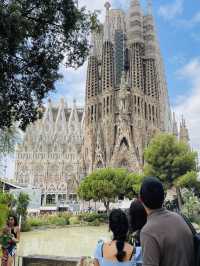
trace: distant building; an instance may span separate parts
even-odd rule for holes
[[[46,205],[54,205],[59,202],[68,201],[72,201],[76,199],[75,193],[81,174],[81,154],[83,138],[83,124],[84,112],[82,108],[77,108],[75,101],[72,108],[69,109],[62,98],[59,106],[53,106],[50,100],[48,104],[42,120],[37,121],[28,127],[22,144],[18,146],[16,151],[15,172],[15,178],[20,185],[25,186],[31,185],[33,187],[41,189],[42,193],[42,204]]]
[[[105,23],[100,28],[98,32],[92,32],[92,45],[88,62],[85,97],[85,109],[78,108],[74,102],[73,107],[69,108],[62,99],[60,103],[56,108],[49,100],[43,119],[36,122],[28,127],[22,144],[18,146],[16,153],[16,162],[15,177],[19,184],[24,185],[30,184],[34,187],[41,188],[43,205],[74,201],[76,200],[76,189],[81,179],[87,174],[98,168],[109,167],[124,167],[131,171],[141,172],[144,164],[143,152],[154,135],[159,132],[169,132],[179,137],[176,119],[172,117],[163,62],[155,27],[155,23],[152,11],[151,1],[148,1],[148,10],[145,15],[138,0],[132,0],[127,14],[120,10],[110,10],[110,3],[105,3],[106,13]],[[190,140],[184,119],[181,123],[180,139],[186,142]]]
[[[11,189],[10,192],[12,194],[17,198],[19,197],[20,193],[24,193],[28,195],[30,200],[28,208],[28,210],[33,212],[38,210],[39,212],[41,205],[41,189],[27,188],[23,188],[19,189]]]

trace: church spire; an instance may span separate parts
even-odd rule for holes
[[[178,137],[178,128],[175,114],[173,111],[173,123],[172,127],[173,125],[172,131],[174,132],[172,132],[174,136]]]
[[[98,57],[97,56],[97,51],[94,38],[95,38],[94,33],[93,31],[91,34],[91,45],[90,56]]]
[[[52,107],[51,99],[48,99],[48,102],[46,110],[44,116],[43,121],[44,123],[48,122],[49,123],[53,123],[53,120]]]
[[[147,0],[147,15],[152,16],[153,12],[152,9],[153,11],[152,4],[152,0]]]
[[[106,17],[104,25],[104,42],[109,41],[110,41],[111,36],[110,35],[110,19],[109,10],[111,6],[112,5],[108,2],[106,2],[104,6],[106,9]]]
[[[67,125],[65,113],[65,103],[64,98],[61,98],[60,101],[58,112],[55,124],[55,129],[57,133],[65,132],[67,129]]]
[[[130,5],[128,17],[128,24],[127,22],[128,28],[127,26],[128,34],[128,40],[130,44],[133,43],[139,42],[140,43],[144,41],[143,38],[143,26],[142,28],[143,20],[143,14],[139,0],[132,0]]]
[[[186,125],[186,122],[183,116],[182,115],[182,120],[180,124],[180,137],[179,135],[180,141],[181,141],[189,145],[189,141],[190,141],[188,129]]]

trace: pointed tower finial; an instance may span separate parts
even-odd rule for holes
[[[104,25],[104,41],[110,41],[110,21],[109,14],[109,10],[111,6],[112,5],[108,2],[106,2],[104,6],[106,9],[106,19]]]
[[[177,138],[178,136],[178,125],[177,124],[175,112],[173,112],[173,129],[172,127],[173,133],[172,131],[173,135],[175,135]]]
[[[97,57],[97,51],[95,41],[95,35],[94,34],[96,33],[92,32],[91,35],[91,45],[90,56],[93,56]]]
[[[151,16],[153,12],[152,1],[153,0],[147,0],[147,15],[150,15]]]

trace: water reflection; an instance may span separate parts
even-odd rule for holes
[[[110,234],[106,226],[102,226],[98,227],[81,227],[61,228],[51,229],[39,231],[39,230],[21,234],[21,240],[18,249],[18,256],[37,255],[41,255],[64,256],[74,257],[85,256],[90,256],[93,254],[97,241],[101,238],[105,238],[110,239]]]

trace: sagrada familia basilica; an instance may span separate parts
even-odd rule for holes
[[[92,32],[92,46],[88,60],[88,64],[85,95],[85,108],[77,107],[75,100],[71,108],[61,99],[59,106],[49,101],[42,120],[37,121],[28,127],[22,144],[17,146],[15,169],[15,179],[22,185],[31,185],[42,189],[43,199],[44,204],[56,203],[62,200],[72,199],[76,198],[76,189],[81,179],[89,173],[98,168],[109,167],[124,167],[130,171],[141,172],[144,164],[143,151],[153,136],[159,132],[168,132],[172,133],[185,142],[189,142],[188,130],[183,119],[179,131],[175,118],[171,113],[163,62],[156,33],[154,18],[152,14],[152,5],[150,0],[147,4],[147,11],[145,15],[138,0],[131,0],[130,7],[127,14],[117,9],[110,9],[110,3],[105,2],[106,14],[104,23],[97,32]]]

